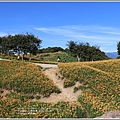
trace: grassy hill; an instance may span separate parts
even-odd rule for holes
[[[79,81],[81,84],[80,86],[74,88],[74,92],[75,92],[80,89],[84,92],[78,97],[78,100],[81,104],[87,111],[88,112],[90,117],[94,117],[99,116],[108,111],[113,111],[120,110],[119,102],[119,98],[120,78],[120,60],[105,60],[103,61],[90,62],[76,63],[65,63],[67,64],[60,63],[59,66],[60,72],[66,79],[66,81],[64,81],[64,85],[67,85],[64,87],[68,87],[71,86],[75,84],[75,82]]]
[[[66,59],[66,62],[77,62],[77,58],[75,58],[65,52],[63,52],[59,51],[59,52],[46,53],[42,53],[35,55],[31,55],[31,62],[47,63],[49,63],[57,64],[57,60],[59,56],[61,58],[61,62],[64,62],[64,59]],[[13,55],[8,56],[4,55],[0,55],[0,58],[9,59],[13,60],[17,60],[17,56]],[[24,55],[24,61],[29,61],[29,59],[30,55]],[[20,59],[21,61],[21,58]]]
[[[65,52],[55,52],[51,53],[42,53],[32,57],[35,59],[37,59],[41,61],[46,61],[57,62],[57,58],[60,57],[61,58],[61,62],[64,62],[64,59],[66,59],[66,62],[76,62],[77,60],[77,58],[75,58],[69,55]]]

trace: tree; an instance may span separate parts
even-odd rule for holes
[[[7,39],[7,36],[4,36],[2,39],[1,47],[2,51],[2,53],[10,55],[9,54],[10,46],[12,46],[8,43],[10,43],[9,39]]]
[[[37,53],[41,46],[40,45],[42,41],[42,40],[39,39],[32,34],[28,34],[27,32],[27,36],[28,44],[27,43],[28,47],[27,49],[30,54],[30,61],[31,59],[31,54],[35,54],[34,55]]]
[[[22,52],[22,58],[23,60],[23,55],[29,53],[30,55],[30,61],[31,59],[31,54],[36,54],[39,49],[40,49],[40,45],[42,41],[42,40],[39,39],[32,34],[28,34],[28,33],[25,35],[22,34],[16,35],[17,43],[17,47],[16,45],[17,52],[18,50],[21,54]]]
[[[67,45],[68,47],[68,52],[71,53],[72,56],[77,57],[78,61],[88,61],[99,60],[108,59],[108,58],[105,54],[105,53],[100,51],[99,47],[94,46],[90,46],[90,44],[86,42],[87,43],[78,43],[73,41],[69,41]]]
[[[42,41],[42,40],[39,39],[32,34],[25,33],[27,34],[23,35],[25,34],[19,34],[12,36],[11,35],[5,36],[1,38],[0,39],[0,43],[1,51],[6,54],[7,52],[8,54],[10,50],[12,50],[17,53],[20,54],[22,54],[22,58],[23,60],[23,55],[26,54],[28,54],[29,52],[30,56],[30,60],[31,58],[31,54],[36,54],[39,49],[40,49],[40,45]]]
[[[2,55],[2,37],[0,37],[0,52]]]
[[[120,54],[120,42],[118,42],[117,45],[117,50],[119,56]]]
[[[78,61],[82,61],[80,60],[82,59],[87,56],[85,56],[87,50],[89,46],[89,43],[84,43],[86,44],[82,43],[79,43],[78,45],[78,43],[73,41],[69,41],[67,44],[69,50],[71,55],[74,57],[77,57]]]
[[[75,58],[77,55],[76,51],[77,47],[77,42],[75,42],[71,40],[70,42],[69,40],[67,44],[66,44],[68,47],[69,53],[73,55]]]

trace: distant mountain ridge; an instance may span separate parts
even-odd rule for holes
[[[116,52],[105,52],[106,55],[110,58],[117,58],[118,57],[118,53]]]

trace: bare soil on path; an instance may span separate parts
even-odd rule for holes
[[[82,91],[80,90],[78,90],[78,91],[74,93],[73,91],[75,86],[81,85],[79,84],[81,83],[77,82],[76,83],[74,86],[66,88],[64,88],[63,83],[64,83],[64,79],[62,80],[60,76],[59,69],[57,65],[43,64],[41,65],[42,64],[38,64],[34,63],[37,65],[39,65],[43,68],[43,71],[47,77],[51,79],[58,88],[60,89],[61,93],[57,94],[58,93],[53,93],[48,97],[41,98],[40,101],[45,102],[51,102],[66,101],[77,101],[78,96],[80,95]]]
[[[74,87],[79,85],[79,82],[75,83],[77,84],[71,87],[65,88],[64,89],[63,84],[64,80],[63,80],[56,75],[56,72],[58,75],[58,68],[49,68],[51,69],[47,69],[46,68],[45,73],[52,81],[53,79],[53,81],[61,91],[61,93],[60,94],[54,93],[50,95],[51,96],[47,98],[43,98],[40,100],[47,102],[51,102],[66,101],[77,101],[78,96],[81,92],[81,90],[80,90],[75,93],[73,93]]]

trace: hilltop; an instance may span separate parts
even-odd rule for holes
[[[45,53],[41,53],[35,56],[33,56],[33,59],[36,59],[42,61],[46,61],[57,62],[58,57],[60,57],[61,61],[61,62],[65,62],[64,61],[65,58],[67,62],[77,62],[77,58],[73,57],[67,53],[65,52],[59,51],[57,52]]]

